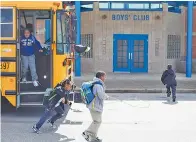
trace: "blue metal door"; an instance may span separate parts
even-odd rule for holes
[[[113,71],[116,72],[130,72],[130,63],[129,59],[130,61],[129,54],[130,42],[127,36],[125,35],[114,35],[114,50],[113,67]]]
[[[131,64],[131,72],[148,72],[148,35],[132,35],[131,38],[131,62],[130,60]]]
[[[115,34],[114,37],[114,50],[113,67],[113,71],[116,72],[148,72],[148,35],[129,34]]]

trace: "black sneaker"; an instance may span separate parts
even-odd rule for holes
[[[32,128],[35,133],[39,134],[40,132],[38,128],[37,128],[35,124]]]
[[[177,99],[173,98],[173,102],[176,102],[176,100]]]

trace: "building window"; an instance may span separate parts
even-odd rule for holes
[[[149,9],[149,4],[141,4],[131,3],[130,5],[129,3],[129,8],[132,9]]]
[[[109,7],[109,3],[103,2],[99,2],[99,8],[102,9],[108,9]]]
[[[114,9],[124,9],[124,3],[111,3],[111,8]]]
[[[180,58],[181,46],[181,36],[179,35],[168,35],[167,48],[167,59],[178,59]]]
[[[162,8],[162,4],[151,4],[151,9],[158,9]]]
[[[9,7],[1,7],[0,10],[1,16],[0,21],[1,19],[0,23],[1,27],[0,26],[1,30],[1,37],[5,38],[9,38],[13,37],[14,33],[13,35],[13,8]]]
[[[147,2],[142,2],[144,3],[138,2],[132,2],[130,1],[129,3],[123,2],[125,3],[121,2],[99,2],[99,9],[104,10],[130,10],[135,11],[133,10],[140,11],[151,11],[149,10],[156,11],[161,11],[162,9],[162,3],[160,2],[153,3]]]
[[[81,8],[81,12],[93,11],[93,4],[89,4],[85,5],[82,5]]]
[[[87,5],[83,5],[80,7],[85,8],[93,8],[93,4],[89,4]]]
[[[81,57],[86,58],[93,58],[93,34],[81,34],[81,41],[82,45],[90,47],[92,49],[90,51],[84,54],[85,55]]]

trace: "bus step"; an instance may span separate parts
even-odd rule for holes
[[[43,101],[44,93],[46,92],[23,92],[22,94],[24,95],[20,95],[20,102],[23,103],[38,102],[42,102]]]
[[[45,93],[45,91],[33,92],[28,92],[24,91],[26,92],[20,92],[20,95],[44,95]]]
[[[23,82],[19,82],[22,84],[29,84],[34,82],[32,81],[27,81]]]
[[[43,106],[42,102],[23,102],[19,105],[22,106]]]
[[[25,82],[21,81],[20,84],[33,84],[33,81],[23,81]],[[37,81],[40,86],[41,84]]]

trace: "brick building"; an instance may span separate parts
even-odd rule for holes
[[[82,5],[81,22],[81,40],[82,44],[92,47],[91,52],[87,53],[81,60],[81,65],[82,73],[93,72],[99,70],[103,70],[107,72],[130,72],[128,73],[136,72],[161,73],[167,64],[172,64],[178,72],[185,72],[186,64],[185,65],[186,47],[186,40],[187,36],[186,32],[187,14],[187,7],[182,5],[177,5],[175,6],[170,3],[162,3],[148,2],[144,3],[140,2],[106,2],[94,2],[91,4]],[[192,35],[193,37],[192,49],[193,66],[192,64],[193,71],[196,71],[196,8],[195,6],[193,16],[193,31]]]

